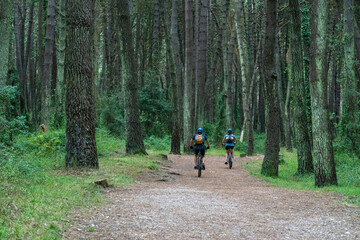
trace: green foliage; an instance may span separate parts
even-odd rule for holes
[[[23,148],[20,150],[25,151],[32,152],[38,156],[44,156],[56,153],[61,153],[65,151],[65,140],[66,138],[64,130],[60,129],[55,131],[49,131],[45,133],[40,133],[42,134],[35,133],[26,139],[22,138],[18,140],[18,147]]]
[[[224,100],[223,99],[223,95],[221,94],[219,94],[218,99],[218,104],[217,121],[215,124],[215,128],[211,127],[213,130],[212,134],[213,138],[214,145],[217,146],[221,146],[221,143],[224,136],[225,135],[224,132],[226,133],[225,118],[223,117],[225,114],[225,104],[223,104]]]
[[[0,88],[0,143],[4,143],[8,145],[11,145],[14,137],[19,134],[27,132],[28,127],[26,124],[26,116],[16,116],[16,106],[15,106],[17,98],[18,90],[17,92],[17,87],[9,86],[4,87]]]
[[[279,165],[279,176],[276,178],[261,176],[261,166],[262,160],[245,163],[245,167],[250,173],[252,175],[265,180],[275,186],[291,189],[301,190],[324,191],[336,192],[347,196],[349,202],[354,203],[360,206],[360,163],[356,157],[348,154],[342,153],[335,156],[338,181],[338,186],[331,186],[318,189],[314,184],[314,174],[297,175],[297,156],[296,152],[288,152],[282,148],[281,153],[286,163]]]
[[[119,93],[115,93],[108,96],[103,96],[98,99],[98,115],[100,115],[100,120],[99,125],[105,127],[115,136],[124,137],[125,128],[124,107],[124,99],[123,92]]]
[[[150,149],[158,151],[165,151],[165,153],[169,153],[170,152],[171,144],[171,136],[167,135],[167,136],[161,138],[161,137],[150,136],[144,140],[145,147],[146,149]]]
[[[158,87],[149,84],[144,86],[139,93],[139,98],[140,118],[144,135],[145,136],[151,136],[162,137],[162,136],[170,133],[171,129],[172,120],[171,107],[171,103],[167,98],[164,90]]]
[[[99,155],[100,170],[79,170],[65,169],[65,130],[50,131],[45,134],[20,135],[15,139],[11,148],[0,143],[0,239],[61,239],[61,233],[67,226],[69,222],[68,212],[73,211],[75,206],[79,212],[87,207],[99,205],[102,201],[101,189],[93,183],[100,179],[107,179],[110,184],[121,187],[131,184],[145,171],[158,170],[160,156],[152,154],[145,156],[125,155],[125,141],[114,137],[108,130],[98,129],[96,137]],[[159,141],[154,140],[154,145]]]

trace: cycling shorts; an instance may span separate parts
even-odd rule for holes
[[[205,156],[205,149],[206,149],[205,145],[195,145],[194,147],[194,151],[195,155],[198,155],[199,153],[200,151],[202,155]]]
[[[231,149],[235,148],[233,147],[235,146],[225,146],[225,148],[226,150]]]

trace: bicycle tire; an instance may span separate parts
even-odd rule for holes
[[[228,162],[229,168],[230,170],[232,167],[232,154],[229,152]]]
[[[202,156],[200,153],[197,160],[198,172],[198,177],[201,177],[202,166],[201,159],[202,161]]]

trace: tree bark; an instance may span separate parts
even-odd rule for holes
[[[0,33],[1,31],[0,38],[0,87],[4,86],[6,83],[7,74],[8,70],[8,62],[9,46],[10,36],[12,17],[11,12],[12,14],[10,0],[3,0],[1,1],[0,2]]]
[[[266,136],[265,153],[261,173],[267,176],[278,176],[279,154],[280,146],[279,148],[280,128],[280,111],[279,106],[277,80],[275,58],[276,39],[275,39],[277,28],[277,0],[267,0],[266,12],[264,56],[263,58],[265,81],[265,95],[267,119],[266,124]]]
[[[192,135],[193,129],[191,109],[193,102],[191,101],[193,72],[192,67],[193,63],[192,58],[192,53],[194,41],[193,40],[193,23],[192,4],[192,0],[185,0],[185,68],[184,91],[184,103],[183,112],[184,112],[183,116],[184,120],[183,119],[184,143],[184,152],[190,152],[190,148],[189,141]]]
[[[207,80],[207,62],[208,32],[208,0],[201,0],[200,16],[199,29],[199,41],[198,60],[197,81],[198,85],[197,88],[198,89],[197,94],[197,108],[198,108],[197,112],[198,126],[203,126],[205,119],[205,105],[206,101],[205,90],[205,84]]]
[[[334,154],[330,130],[327,101],[327,71],[325,62],[327,59],[327,45],[326,40],[328,16],[328,0],[314,0],[312,12],[311,25],[312,29],[311,41],[310,74],[310,89],[311,95],[312,117],[313,144],[314,156],[315,186],[320,187],[327,185],[337,185],[337,178],[335,169]]]
[[[170,31],[167,30],[166,32],[168,36],[167,39],[167,49],[169,60],[170,73],[171,83],[171,91],[173,112],[172,115],[172,129],[171,152],[169,153],[176,154],[180,154],[181,133],[180,116],[180,102],[179,104],[180,97],[179,93],[180,91],[179,86],[181,82],[182,69],[182,65],[180,57],[179,49],[178,26],[178,0],[172,0],[171,23],[171,27]],[[169,25],[165,18],[166,25],[164,26]]]
[[[16,65],[19,76],[20,105],[20,111],[23,115],[26,110],[26,76],[24,63],[25,61],[25,32],[26,8],[26,1],[15,0],[14,3],[14,25],[15,41],[16,61]]]
[[[125,116],[126,138],[126,153],[136,153],[146,154],[145,147],[143,141],[142,131],[140,121],[139,112],[138,95],[137,66],[135,60],[133,37],[131,26],[131,23],[128,0],[121,0],[116,2],[119,10],[119,22],[121,37],[123,48],[123,52],[124,60],[123,58],[124,71],[123,75],[124,81],[125,105]]]
[[[248,60],[248,56],[247,46],[248,44],[244,36],[244,32],[243,28],[245,28],[244,17],[240,15],[243,12],[244,4],[243,0],[241,3],[237,0],[235,5],[236,9],[236,21],[237,35],[239,56],[241,68],[242,88],[242,105],[244,113],[244,123],[245,129],[241,130],[246,133],[248,146],[247,149],[247,155],[252,155],[254,150],[254,142],[253,133],[252,116],[250,107],[252,96],[252,89],[253,81],[252,83],[253,78],[250,76],[251,72],[250,68],[250,64]]]
[[[354,23],[355,19],[353,10],[354,4],[354,0],[343,0],[344,14],[345,21],[344,25],[345,31],[344,62],[344,74],[345,78],[342,84],[342,97],[343,103],[342,116],[341,120],[342,132],[343,137],[350,140],[349,148],[358,155],[360,156],[360,152],[359,148],[360,142],[359,134],[360,128],[360,124],[358,114],[358,100],[357,81],[355,71],[356,61],[355,54],[354,27]]]
[[[43,74],[41,77],[42,88],[41,89],[42,100],[41,105],[41,123],[47,126],[51,125],[50,124],[50,118],[51,96],[51,84],[52,70],[54,49],[55,39],[55,15],[56,5],[55,0],[48,0],[46,31],[45,46],[43,69]]]
[[[98,168],[98,160],[95,135],[95,107],[94,84],[93,62],[94,48],[94,12],[95,0],[73,0],[66,2],[67,29],[67,35],[65,52],[66,56],[65,61],[65,80],[67,88],[66,95],[66,116],[67,120],[66,125],[66,166],[71,167],[77,166],[84,167]]]
[[[286,106],[286,102],[284,102],[290,98],[290,96],[286,95],[285,101],[284,99],[283,92],[282,75],[280,57],[280,52],[279,33],[277,33],[276,36],[276,50],[275,54],[276,62],[276,68],[278,89],[278,93],[280,108],[281,116],[281,120],[284,133],[284,140],[287,151],[292,151],[291,136],[290,124],[290,120],[289,116],[285,110]],[[290,93],[289,89],[291,84],[290,85],[290,81],[288,84],[286,93]]]
[[[297,150],[298,168],[298,173],[301,174],[313,172],[313,167],[310,138],[308,131],[308,124],[306,114],[306,104],[305,81],[304,77],[303,52],[301,38],[301,25],[300,8],[298,0],[290,0],[289,5],[292,24],[291,23],[290,46],[290,57],[291,81],[293,81],[294,90],[293,91],[293,119],[295,131],[295,138]]]

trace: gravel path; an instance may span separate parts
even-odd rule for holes
[[[360,239],[360,209],[344,204],[339,195],[314,192],[286,190],[272,187],[264,181],[249,176],[245,169],[239,165],[243,161],[259,160],[263,156],[258,156],[236,159],[232,170],[228,169],[224,163],[225,157],[206,157],[206,169],[201,178],[197,177],[196,172],[193,168],[193,157],[171,155],[165,163],[163,170],[160,175],[156,175],[126,189],[114,189],[109,191],[109,204],[99,209],[94,209],[86,215],[82,214],[74,215],[75,221],[68,231],[64,233],[63,239],[167,239],[171,240],[180,239]]]

